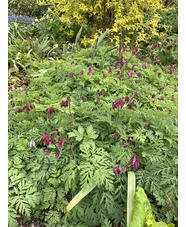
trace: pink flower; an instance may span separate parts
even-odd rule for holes
[[[71,77],[75,78],[75,73],[71,73]]]
[[[106,78],[107,77],[103,72],[103,78]]]
[[[172,96],[171,100],[173,101],[174,100],[174,96]]]
[[[120,75],[121,72],[119,71],[118,70],[117,75]]]
[[[142,58],[142,54],[141,55],[140,53],[139,58]]]
[[[136,49],[136,51],[139,51],[139,46],[137,46]]]
[[[162,87],[162,90],[165,90],[165,87]]]
[[[45,150],[45,155],[49,155],[49,151],[47,150]]]
[[[57,147],[55,148],[56,154],[56,158],[58,161],[60,153],[60,152],[58,148]]]
[[[60,144],[60,147],[64,147],[65,140],[64,142],[61,137],[58,139],[59,146]]]
[[[51,137],[51,144],[54,144],[55,140],[53,134]]]
[[[15,105],[15,104],[12,100],[11,103],[12,107],[16,106]]]
[[[131,168],[132,166],[134,170],[137,170],[139,166],[139,159],[137,155],[134,155],[131,160]]]
[[[153,93],[152,98],[155,98],[156,95],[154,94]]]
[[[86,99],[86,97],[82,97],[83,103]]]
[[[49,135],[45,133],[42,137],[42,141],[45,141],[48,136]]]
[[[100,100],[100,98],[98,98],[97,101],[98,103]]]
[[[119,164],[119,168],[118,168],[120,173],[122,173],[122,168]]]
[[[74,56],[72,54],[71,58],[74,59]]]
[[[26,108],[25,111],[28,115],[29,113],[29,109]]]
[[[95,75],[95,73],[92,69],[92,75]]]
[[[157,72],[158,70],[158,68],[153,70],[155,71],[153,72]]]
[[[125,101],[129,102],[130,100],[130,99],[127,95],[125,98]]]
[[[19,108],[17,108],[16,107],[15,112],[18,112]]]
[[[125,144],[124,143],[124,147],[127,147],[129,145]]]
[[[83,75],[84,71],[83,73],[83,69],[80,73],[80,75]]]
[[[28,89],[24,90],[23,89],[23,93],[27,93],[26,94],[28,93]]]
[[[44,142],[45,145],[48,146],[50,141],[49,137],[47,137]]]
[[[38,95],[38,98],[37,98],[40,103],[40,97]]]
[[[35,147],[35,142],[31,140],[30,143],[30,147],[33,147],[31,146]]]
[[[103,95],[103,92],[99,92],[97,93],[99,96]]]
[[[121,136],[117,133],[115,136],[115,140],[117,141],[120,137]]]
[[[174,92],[178,91],[177,90],[177,87],[174,87]]]
[[[113,68],[109,67],[109,73],[112,74],[113,72]]]

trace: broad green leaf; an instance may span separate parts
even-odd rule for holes
[[[134,196],[134,208],[133,208],[131,220],[130,227],[145,227],[145,222],[148,216],[148,215],[152,214],[152,211],[150,203],[143,189],[144,188],[142,188],[138,186],[137,189],[137,191]]]
[[[81,190],[71,201],[68,205],[67,208],[67,212],[68,212],[82,200],[86,195],[96,187],[96,184],[94,180],[90,183],[89,184],[89,185]]]
[[[128,173],[128,185],[127,200],[127,227],[131,227],[130,226],[131,219],[133,207],[133,201],[136,188],[136,180],[135,173],[131,171],[129,172]]]

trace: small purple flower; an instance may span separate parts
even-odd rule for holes
[[[129,47],[130,51],[132,50],[132,46]]]
[[[83,73],[83,69],[80,73],[80,75],[83,75],[84,71]]]
[[[45,155],[49,155],[49,151],[47,150],[45,150]]]
[[[98,98],[97,101],[98,103],[100,100],[100,98]]]
[[[19,107],[15,108],[15,112],[18,112],[19,108],[17,108]]]
[[[136,49],[136,51],[139,51],[139,46],[137,46]]]
[[[65,140],[64,142],[61,137],[58,139],[58,142],[61,148],[64,147]]]
[[[39,102],[40,102],[40,98],[39,95],[37,99],[38,101]]]
[[[170,135],[170,132],[166,133],[169,135]]]
[[[141,55],[140,53],[139,58],[142,58],[142,54]]]
[[[83,102],[87,101],[86,100],[86,97],[82,97]]]
[[[165,87],[162,87],[162,90],[165,90]]]
[[[170,84],[167,82],[166,85],[167,86]]]
[[[172,64],[175,60],[176,59],[172,59]]]
[[[159,61],[158,64],[161,65],[161,61]]]
[[[74,56],[72,54],[71,58],[74,59]]]
[[[113,73],[113,68],[109,67],[109,73],[113,74],[111,73]]]
[[[12,107],[16,106],[15,105],[15,104],[12,100],[11,103]]]
[[[124,143],[124,147],[127,147],[129,145],[125,144]]]
[[[134,170],[137,170],[139,166],[139,159],[137,155],[134,155],[131,160],[131,168],[132,166]]]
[[[121,72],[119,71],[117,71],[117,75],[120,75]]]
[[[158,70],[158,68],[153,70],[155,71],[153,72],[157,72]]]
[[[99,92],[97,93],[99,96],[103,95],[103,92]]]
[[[23,93],[27,93],[26,94],[28,93],[28,89],[24,90],[23,89]]]
[[[164,99],[164,97],[163,97],[159,100],[163,101]]]
[[[103,78],[106,78],[107,77],[103,72]]]
[[[51,144],[54,144],[55,140],[53,134],[51,137]]]
[[[153,93],[152,98],[155,98],[156,95],[154,94]]]
[[[177,87],[174,87],[174,92],[177,92]]]
[[[151,55],[151,53],[148,53],[148,57],[152,56]]]
[[[26,108],[25,111],[28,115],[29,113],[29,109]]]
[[[137,73],[138,78],[140,79],[141,75],[141,73]]]
[[[119,164],[119,168],[118,168],[120,173],[122,173],[122,168]]]
[[[118,140],[120,137],[121,136],[117,133],[115,136],[115,140],[118,141]]]
[[[33,147],[31,146],[35,147],[35,142],[31,140],[30,143],[30,147]]]
[[[130,100],[130,99],[127,95],[125,98],[125,101],[129,102]]]
[[[58,147],[55,148],[56,154],[56,158],[58,161],[60,153],[60,152],[58,148]]]
[[[172,96],[171,100],[174,101],[174,96]]]
[[[135,66],[133,64],[132,69],[133,72],[135,70]]]
[[[161,73],[159,73],[158,75],[159,79],[161,77]]]
[[[71,73],[71,77],[75,78],[75,73]]]
[[[92,75],[95,75],[95,73],[92,69]]]

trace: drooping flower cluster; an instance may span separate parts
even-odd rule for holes
[[[115,178],[118,174],[122,173],[122,168],[119,164],[119,166],[114,168],[113,172],[115,173]]]
[[[28,104],[26,104],[27,109],[26,107],[25,111],[28,115],[30,113],[28,112],[32,109],[34,109],[34,106],[30,103]]]
[[[124,99],[119,98],[121,99],[117,99],[114,103],[113,101],[112,106],[113,109],[118,108],[119,104],[121,108],[121,110],[125,103],[123,100]]]
[[[68,105],[71,101],[70,96],[68,96],[66,101],[62,100],[61,104],[60,102],[60,107],[68,107]]]
[[[52,134],[50,138],[48,133],[46,133],[42,136],[42,140],[44,143],[44,145],[48,146],[50,143],[51,141],[51,144],[54,144],[55,140],[53,134]],[[59,144],[58,146],[62,148],[64,147],[65,140],[64,142],[61,136],[58,138],[58,144]],[[59,159],[60,152],[58,147],[55,148],[56,154],[56,158]],[[48,150],[45,150],[45,155],[48,155]]]
[[[131,159],[131,168],[132,166],[134,170],[137,170],[139,166],[139,159],[137,155],[134,155]]]
[[[51,107],[46,110],[48,116],[50,116],[51,112],[55,113],[56,112],[53,107],[52,105]]]

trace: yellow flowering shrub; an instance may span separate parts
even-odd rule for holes
[[[93,25],[95,33],[90,37],[83,37],[83,42],[86,43],[94,42],[97,37],[107,29],[109,29],[108,33],[117,44],[119,43],[119,38],[122,31],[124,31],[125,37],[125,42],[129,43],[131,39],[131,35],[136,34],[136,44],[140,41],[151,38],[151,35],[160,36],[165,35],[157,32],[158,26],[158,22],[161,20],[157,12],[158,9],[163,9],[162,0],[75,0],[38,0],[39,4],[55,4],[55,8],[52,15],[61,15],[60,18],[63,23],[65,23],[69,30],[75,25],[79,25],[85,27],[89,26],[91,24]],[[146,19],[149,14],[150,20]],[[70,32],[70,36],[72,36],[72,32]]]

